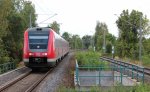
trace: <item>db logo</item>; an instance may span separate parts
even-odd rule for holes
[[[36,56],[40,56],[40,53],[36,53]]]

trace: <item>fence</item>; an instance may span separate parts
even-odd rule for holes
[[[117,65],[113,64],[115,65],[111,65],[111,67],[98,66],[82,65],[82,66],[77,64],[79,63],[76,61],[76,67],[75,71],[76,70],[75,72],[77,84],[80,84],[80,78],[88,78],[86,77],[91,78],[96,78],[98,80],[98,84],[101,85],[101,80],[104,78],[112,78],[113,83],[115,78],[118,79],[119,79],[119,84],[121,84],[122,86],[123,82],[123,78],[126,77],[131,76],[132,78],[136,78],[137,80],[142,79],[143,84],[144,82],[144,68],[139,67],[135,66],[137,67],[134,66],[130,67],[127,66],[125,67]],[[98,75],[81,75],[79,74],[80,70],[96,70],[98,73]],[[105,71],[110,71],[114,74],[110,75],[104,74],[107,72]],[[115,75],[114,72],[117,71],[118,71],[119,74]],[[139,72],[138,69],[141,69],[142,72]]]
[[[16,66],[15,62],[7,62],[9,63],[0,64],[0,74],[4,73],[8,71],[16,68]]]
[[[104,60],[105,60],[112,63],[113,66],[117,67],[121,66],[124,67],[124,72],[124,73],[128,75],[129,76],[133,78],[131,79],[136,79],[137,81],[142,80],[143,84],[144,82],[144,67],[129,63],[118,60],[116,60],[111,58],[103,57],[105,58],[102,57],[99,59]],[[127,72],[125,73],[125,72],[126,70]]]
[[[142,67],[135,65],[127,64],[123,63],[125,64],[123,66],[120,62],[120,64],[111,64],[115,67],[118,68],[123,67],[123,71],[122,69],[123,74],[125,74],[129,76],[133,79],[137,79],[135,80],[140,81],[140,78],[144,84],[144,67]],[[115,69],[115,71],[119,71],[120,73],[120,70]]]

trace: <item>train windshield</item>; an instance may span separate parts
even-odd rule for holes
[[[37,50],[38,49],[47,49],[48,43],[49,34],[47,33],[39,33],[29,32],[29,48],[32,49],[36,50],[35,49]]]

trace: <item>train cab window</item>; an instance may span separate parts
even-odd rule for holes
[[[48,37],[49,39],[48,35],[50,34],[38,33],[29,33],[29,48],[32,49],[47,49],[48,43]]]

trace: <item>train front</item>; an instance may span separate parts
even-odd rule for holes
[[[49,57],[51,53],[50,53],[48,48],[51,48],[50,44],[49,46],[50,42],[50,29],[48,28],[32,28],[28,29],[26,32],[25,30],[24,37],[24,43],[23,58],[25,66],[32,68],[39,67],[48,67],[51,65],[46,61],[48,61],[48,57]]]

